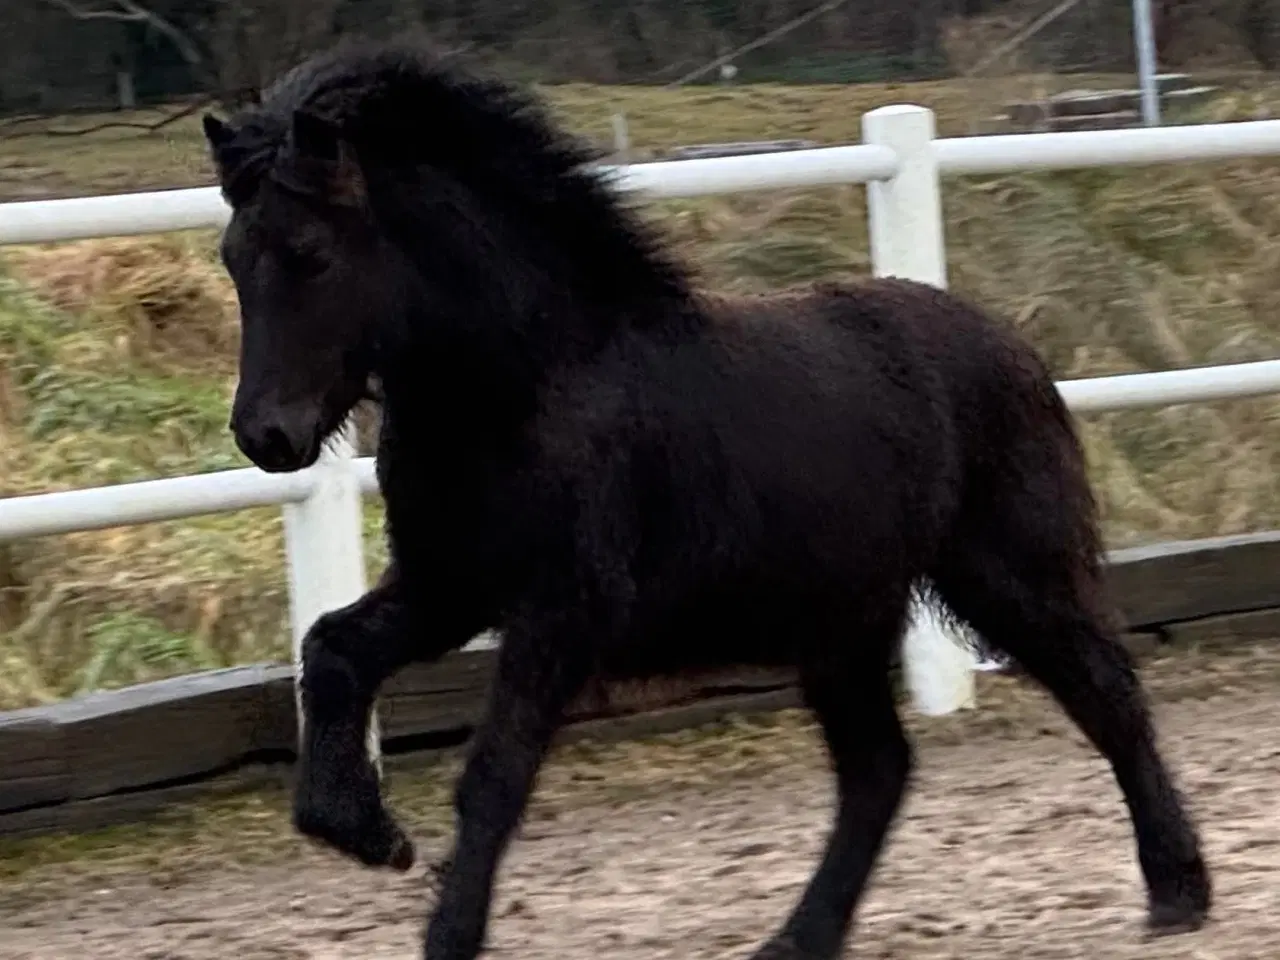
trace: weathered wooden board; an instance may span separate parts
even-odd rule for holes
[[[820,146],[816,142],[802,139],[790,139],[789,140],[753,141],[690,145],[674,147],[661,152],[663,159],[672,160],[700,159],[785,152],[810,149]]]
[[[1204,649],[1262,643],[1273,643],[1280,639],[1280,607],[1243,613],[1222,615],[1167,625],[1164,630],[1170,645]]]
[[[151,784],[162,784],[229,768],[241,762],[253,750],[255,728],[261,712],[263,666],[234,668],[96,694],[59,705],[56,709],[63,736],[71,799],[87,799]]]
[[[262,686],[260,690],[260,710],[253,734],[253,751],[257,754],[294,756],[297,749],[297,733],[294,671],[291,665],[263,665],[262,670]]]
[[[257,664],[100,693],[47,707],[0,713],[0,833],[74,829],[135,818],[175,800],[238,783],[244,769],[287,771],[297,747],[292,667]],[[1226,636],[1249,642],[1280,637],[1280,531],[1252,535],[1173,543],[1116,551],[1107,558],[1109,583],[1130,627],[1126,642],[1135,653],[1148,653],[1163,638],[1182,645]],[[566,737],[640,736],[699,723],[730,713],[798,704],[793,671],[737,669],[590,691],[571,707]],[[392,762],[396,754],[451,747],[464,742],[485,708],[485,693],[495,664],[493,650],[468,650],[451,655],[436,665],[408,668],[386,685],[379,703],[386,754]]]
[[[378,708],[384,741],[405,737],[423,737],[454,732],[473,726],[481,718],[485,704],[485,695],[493,670],[494,654],[492,650],[458,651],[431,665],[415,665],[405,669],[386,683],[380,695]]]
[[[659,706],[639,712],[600,717],[578,721],[564,728],[558,742],[589,740],[604,742],[650,737],[708,724],[732,716],[776,711],[801,706],[799,688],[790,686],[785,688],[711,697],[705,700],[670,706]]]
[[[1280,530],[1263,533],[1158,544],[1114,551],[1108,557],[1108,578],[1113,598],[1118,602],[1130,628],[1161,625],[1218,615],[1280,606]]]
[[[68,797],[69,783],[62,740],[64,731],[58,722],[34,710],[14,711],[6,717],[0,717],[0,813],[45,804],[60,802]]]
[[[707,700],[651,709],[636,713],[624,713],[580,719],[568,724],[557,733],[556,742],[562,744],[584,741],[605,742],[651,737],[720,721],[732,716],[746,716],[792,708],[801,705],[799,690],[793,686],[787,688],[717,696]],[[458,755],[459,749],[415,751],[388,754],[384,758],[384,769],[393,772],[419,768],[446,755]]]
[[[250,766],[223,775],[188,783],[71,801],[59,804],[0,814],[0,837],[17,838],[55,833],[79,833],[148,820],[180,803],[230,796],[270,787],[283,787],[290,781],[292,767],[281,764],[270,766]]]
[[[1101,90],[1080,89],[1063,91],[1034,100],[1005,103],[1004,118],[1017,127],[1057,130],[1086,129],[1105,129],[1132,125],[1138,121],[1141,96],[1141,90],[1116,88]],[[1160,81],[1159,96],[1162,104],[1171,110],[1204,102],[1220,92],[1218,87],[1198,85],[1186,75],[1168,75],[1168,79]]]

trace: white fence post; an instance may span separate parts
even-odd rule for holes
[[[358,478],[353,468],[354,446],[354,425],[349,422],[329,443],[313,469],[315,480],[313,492],[306,500],[283,506],[295,675],[295,692],[300,694],[302,641],[312,624],[323,613],[355,601],[366,591],[362,533],[362,502]],[[377,770],[381,773],[380,736],[376,710],[371,714],[366,746]],[[302,736],[303,717],[299,701],[298,730]]]
[[[893,105],[872,110],[862,117],[863,142],[892,148],[901,163],[897,174],[891,179],[872,181],[867,184],[870,247],[873,272],[876,277],[896,277],[927,283],[940,288],[946,288],[946,261],[939,177],[932,142],[935,136],[935,119],[932,110],[914,105]],[[913,599],[910,623],[903,639],[903,666],[915,706],[926,715],[941,715],[974,705],[973,656],[961,638],[950,636],[937,611],[918,596]]]

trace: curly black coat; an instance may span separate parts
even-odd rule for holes
[[[297,827],[370,864],[409,865],[413,849],[384,807],[362,738],[377,686],[406,662],[435,659],[487,628],[504,632],[491,700],[457,789],[458,838],[426,940],[427,960],[472,960],[484,942],[492,881],[566,706],[595,677],[646,676],[727,663],[794,664],[829,746],[839,787],[838,812],[820,865],[788,921],[757,957],[834,958],[908,782],[911,758],[886,673],[902,631],[913,584],[929,583],[955,614],[1049,689],[1113,766],[1132,815],[1154,929],[1196,928],[1210,908],[1210,883],[1194,829],[1158,752],[1150,719],[1104,595],[1095,509],[1073,424],[1044,364],[1011,329],[955,295],[899,279],[823,286],[752,299],[721,299],[697,290],[687,269],[586,164],[592,157],[518,90],[445,61],[419,45],[350,45],[306,61],[229,122],[206,119],[206,131],[233,213],[223,252],[240,297],[245,335],[232,425],[243,451],[266,470],[305,468],[378,376],[385,422],[378,458],[393,564],[364,599],[319,619],[306,642],[303,678],[305,729],[295,813]]]

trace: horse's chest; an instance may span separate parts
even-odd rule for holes
[[[455,582],[482,579],[496,587],[519,580],[535,549],[543,513],[513,483],[495,483],[491,479],[475,476],[456,478],[393,476],[383,490],[386,505],[387,533],[391,553],[404,567],[430,571]]]

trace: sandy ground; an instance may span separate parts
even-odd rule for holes
[[[920,767],[915,786],[861,913],[847,953],[860,958],[1168,958],[1172,960],[1260,960],[1280,953],[1280,675],[1270,653],[1265,671],[1247,657],[1219,665],[1157,665],[1153,686],[1164,746],[1202,824],[1217,886],[1215,921],[1197,934],[1146,942],[1141,927],[1144,902],[1127,819],[1109,773],[1049,704],[1004,679],[1008,703],[988,702],[981,717],[952,722],[914,722]],[[529,960],[744,957],[783,918],[808,876],[828,822],[831,785],[807,727],[796,720],[739,734],[730,749],[705,734],[701,740],[603,749],[587,766],[580,755],[559,760],[506,863],[491,929],[490,952]],[[421,921],[430,900],[421,867],[405,877],[365,871],[294,841],[277,812],[260,811],[258,841],[244,831],[224,843],[263,847],[255,857],[229,855],[204,835],[128,857],[109,849],[79,861],[50,861],[13,874],[0,887],[0,956],[8,960],[116,960],[333,960],[417,958]],[[420,845],[427,856],[442,852],[446,837],[438,834]]]

